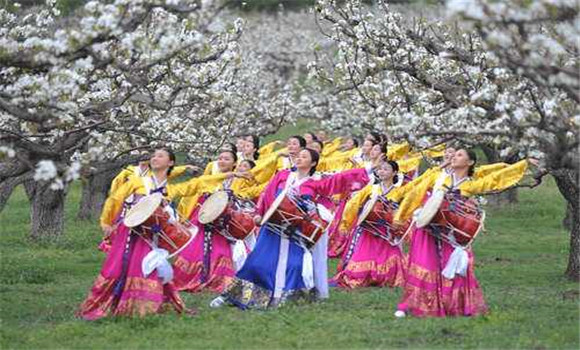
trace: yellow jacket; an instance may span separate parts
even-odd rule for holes
[[[266,185],[276,172],[276,158],[270,158],[268,162],[264,161],[250,170],[250,172],[254,177],[254,181],[240,178],[233,179],[229,187],[237,196],[248,198],[253,198],[259,196],[259,193],[255,196],[256,191],[259,191],[260,185]],[[199,185],[197,192],[192,195],[182,198],[179,203],[177,210],[181,217],[188,218],[191,214],[198,204],[200,196],[205,193],[213,193],[224,188],[224,181],[215,182],[211,181],[210,182]]]
[[[111,225],[120,212],[124,202],[131,194],[144,195],[148,195],[147,188],[155,188],[152,184],[151,177],[142,177],[132,176],[114,192],[108,197],[104,205],[100,220],[101,224]],[[166,187],[167,199],[171,200],[177,197],[184,197],[193,195],[199,190],[200,186],[218,182],[226,178],[225,174],[218,175],[213,175],[197,177],[178,184],[168,184]],[[149,182],[148,187],[145,183],[145,180]]]
[[[143,176],[150,176],[151,174],[149,167],[142,172],[138,165],[130,165],[122,170],[112,181],[111,186],[109,193],[113,193],[131,177],[134,176],[142,177]],[[180,176],[187,170],[186,166],[175,166],[170,174],[169,173],[168,179],[172,179],[176,178]]]
[[[342,137],[337,137],[332,141],[325,144],[323,149],[321,153],[321,157],[326,157],[330,156],[334,153],[337,152],[341,145],[343,140]]]
[[[401,159],[407,154],[409,153],[410,149],[410,144],[407,142],[402,142],[404,143],[389,145],[387,149],[387,159],[397,161]]]
[[[521,161],[479,177],[470,178],[466,181],[460,183],[457,187],[462,195],[467,197],[486,193],[486,192],[502,190],[510,187],[518,183],[522,178],[528,166],[528,160]],[[439,168],[434,169],[415,180],[421,180],[416,182],[412,191],[404,198],[395,216],[394,220],[400,222],[404,221],[411,217],[414,211],[421,206],[423,200],[428,190],[432,189],[440,176],[444,177],[443,188],[452,186],[452,176],[448,173],[443,171]]]
[[[278,143],[278,141],[273,141],[271,142],[266,144],[259,148],[259,150],[260,158],[264,156],[266,156],[272,153],[274,153],[273,152],[275,148]]]
[[[381,196],[385,195],[384,190],[380,184],[369,184],[353,196],[347,203],[345,207],[340,227],[341,230],[350,230],[357,220],[359,214],[364,205],[371,196],[372,195]],[[398,203],[412,188],[407,185],[393,188],[386,194],[387,199]]]

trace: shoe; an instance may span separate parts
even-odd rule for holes
[[[223,297],[219,296],[212,300],[209,306],[212,308],[218,308],[224,305],[225,304],[225,300]]]
[[[397,310],[394,314],[395,317],[400,318],[404,318],[406,315],[405,311],[399,310]]]

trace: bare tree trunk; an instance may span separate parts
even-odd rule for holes
[[[91,220],[99,217],[103,206],[108,194],[111,182],[115,175],[116,175],[117,169],[112,170],[114,171],[109,171],[89,176],[83,179],[82,194],[78,212],[77,214],[77,218],[83,220]]]
[[[570,279],[576,281],[580,281],[580,207],[579,174],[577,170],[576,171],[568,169],[561,169],[552,172],[560,192],[564,197],[571,208],[570,248],[567,268],[565,274]]]
[[[24,182],[25,189],[30,201],[30,238],[37,239],[49,237],[57,237],[62,235],[64,230],[64,206],[67,192],[66,189],[62,190],[54,190],[50,188],[50,183],[29,179]]]
[[[19,176],[6,179],[6,180],[0,183],[0,212],[2,211],[15,188],[26,180],[29,174],[24,174]]]
[[[566,213],[565,216],[562,221],[562,224],[565,229],[570,230],[572,229],[573,213],[573,209],[571,204],[569,203],[567,203]]]

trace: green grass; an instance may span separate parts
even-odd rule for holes
[[[393,313],[400,296],[399,290],[373,288],[348,292],[332,290],[330,300],[312,305],[290,305],[281,309],[264,312],[244,312],[233,308],[209,309],[210,294],[184,295],[187,306],[199,308],[200,314],[193,318],[171,314],[135,319],[107,319],[94,322],[87,322],[76,319],[73,314],[87,294],[100,268],[104,255],[96,249],[101,235],[96,222],[79,222],[74,218],[80,196],[79,184],[73,186],[66,207],[66,234],[57,241],[34,243],[28,240],[28,203],[22,188],[18,188],[0,216],[1,258],[0,272],[1,348],[202,348],[325,348],[538,348],[579,348],[579,311],[577,299],[566,297],[578,290],[578,285],[567,281],[563,277],[568,251],[568,236],[560,224],[565,206],[552,180],[534,190],[521,190],[519,205],[498,210],[488,210],[487,232],[479,237],[474,247],[476,259],[476,272],[491,310],[489,316],[474,318],[425,319],[394,319]],[[286,130],[282,133],[294,134],[297,129]],[[330,270],[334,271],[336,261],[332,261]]]

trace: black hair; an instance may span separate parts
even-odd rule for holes
[[[252,135],[254,134],[247,136],[252,138],[252,141],[251,141],[254,146],[254,147],[256,150],[254,151],[253,158],[257,160],[258,159],[260,154],[259,153],[260,144],[259,137],[256,135]]]
[[[228,149],[223,149],[220,151],[220,155],[222,153],[229,153],[233,156],[234,162],[234,169],[237,163],[238,159],[236,152],[233,151]]]
[[[388,150],[388,143],[385,141],[386,142],[382,142],[380,146],[381,148],[381,152],[384,154],[385,158]]]
[[[317,135],[316,137],[315,133],[309,132],[304,133],[307,134],[311,136],[314,142],[315,141],[319,141]]]
[[[222,147],[222,150],[220,150],[220,153],[224,152],[222,151],[230,150],[235,154],[237,154],[238,150],[236,145],[234,143],[228,142]]]
[[[256,164],[253,160],[247,159],[245,159],[241,161],[240,164],[243,162],[247,162],[250,166],[250,168],[254,168],[256,165]]]
[[[288,139],[294,139],[298,140],[301,148],[306,148],[307,142],[306,144],[306,140],[301,136],[299,135],[296,135],[292,136]]]
[[[372,131],[368,133],[373,137],[373,138],[376,143],[381,143],[385,141],[385,136],[377,132]]]
[[[388,149],[387,143],[374,143],[373,146],[379,145],[381,153],[381,154],[380,158],[384,160],[388,159],[387,158],[387,147]]]
[[[170,160],[173,161],[174,165],[168,167],[167,174],[168,176],[172,171],[175,165],[176,160],[176,156],[174,152],[170,149],[166,147],[161,147],[156,149],[157,150],[161,150],[167,152]],[[150,168],[150,165],[149,166]]]
[[[319,141],[321,140],[315,139],[314,138],[313,143],[316,143],[320,145],[321,152],[324,148],[324,146],[323,142]]]
[[[359,147],[359,142],[357,138],[353,137],[349,138],[352,140],[355,147]]]
[[[392,180],[393,184],[397,183],[399,179],[398,176],[399,166],[397,162],[392,160],[385,160],[379,164],[379,167],[383,165],[384,164],[389,164],[391,167],[393,171],[394,175]],[[375,179],[374,183],[378,185],[381,181],[376,173],[376,169],[372,171],[375,173]]]
[[[318,152],[310,148],[305,148],[310,154],[313,163],[314,162],[315,163],[311,168],[309,172],[309,175],[313,175],[316,171],[316,167],[317,167],[320,160],[320,156]]]
[[[468,172],[468,176],[471,177],[474,175],[475,167],[476,161],[477,163],[477,158],[476,153],[472,150],[465,149],[466,153],[467,153],[468,157],[472,162],[473,160],[473,164],[469,166]]]
[[[392,180],[395,185],[398,181],[398,178],[399,166],[397,162],[393,160],[387,160],[387,163],[391,166],[394,173],[393,180]]]

